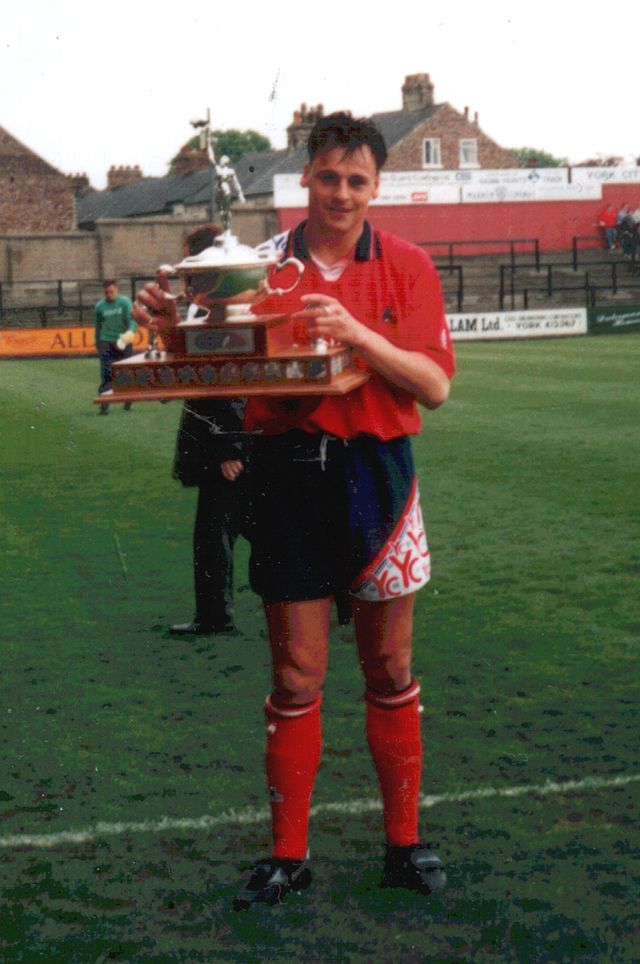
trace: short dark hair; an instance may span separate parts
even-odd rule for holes
[[[223,229],[220,225],[209,223],[200,226],[189,234],[187,236],[184,243],[189,255],[195,255],[212,246],[216,238],[223,233]]]
[[[102,282],[102,286],[105,291],[108,287],[114,286],[117,286],[117,282],[116,279],[106,279]]]
[[[348,155],[364,146],[368,146],[373,154],[378,171],[384,164],[388,155],[383,135],[375,124],[368,118],[354,118],[349,112],[343,111],[323,116],[315,124],[309,136],[307,148],[311,162],[317,154],[341,146]]]

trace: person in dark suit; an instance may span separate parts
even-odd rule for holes
[[[249,536],[248,444],[242,430],[244,399],[200,399],[185,401],[178,431],[173,476],[185,486],[199,488],[193,538],[195,614],[191,622],[170,626],[171,635],[211,635],[234,631],[233,580],[233,563],[234,545],[239,534]]]

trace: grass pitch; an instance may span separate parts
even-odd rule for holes
[[[637,961],[638,656],[637,389],[640,338],[631,336],[458,346],[459,371],[448,406],[428,415],[414,447],[434,564],[434,581],[417,596],[415,664],[425,701],[425,833],[450,863],[451,887],[442,898],[426,900],[378,890],[382,837],[375,782],[363,735],[362,688],[350,629],[334,629],[325,701],[325,749],[316,788],[311,840],[316,879],[310,891],[278,908],[237,916],[229,907],[243,870],[269,846],[262,773],[262,701],[270,686],[262,609],[247,587],[247,546],[239,544],[237,574],[238,636],[192,642],[167,638],[166,625],[192,615],[191,534],[196,497],[169,478],[180,404],[139,404],[128,414],[115,405],[108,418],[95,417],[96,360],[4,361],[0,364],[4,483],[1,509],[3,698],[0,713],[0,848],[3,900],[0,916],[0,953],[9,962],[366,961]],[[509,796],[514,787],[541,788]]]

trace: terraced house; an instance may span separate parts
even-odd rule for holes
[[[0,126],[0,234],[28,234],[72,231],[76,227],[75,208],[75,193],[73,179],[62,173],[23,144],[6,130]]]

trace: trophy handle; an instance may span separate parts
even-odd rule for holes
[[[190,303],[187,312],[186,321],[187,323],[197,321],[204,323],[208,321],[211,315],[211,309],[205,309],[194,301]],[[206,311],[206,315],[199,314],[202,310]]]
[[[288,288],[271,288],[267,282],[265,282],[265,293],[267,296],[272,295],[281,296],[292,292],[297,286],[305,270],[304,265],[300,260],[294,257],[290,257],[274,266],[275,272],[279,272],[287,266],[292,264],[296,269],[298,274],[293,284]]]

